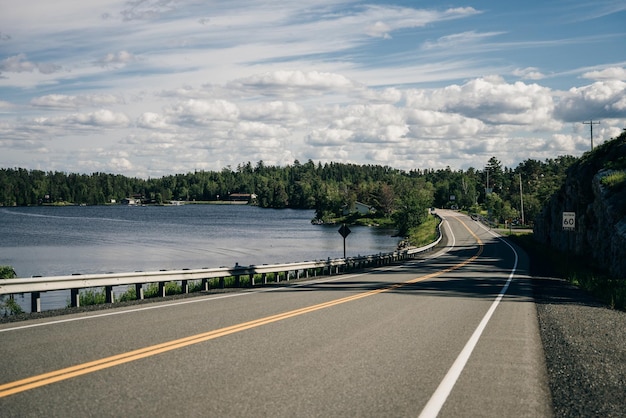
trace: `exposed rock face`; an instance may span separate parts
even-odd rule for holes
[[[547,244],[563,252],[572,253],[581,257],[591,257],[594,263],[607,271],[615,278],[626,279],[626,181],[604,185],[601,179],[623,173],[626,169],[626,130],[619,137],[607,142],[593,151],[586,154],[569,169],[565,183],[559,191],[552,196],[535,223],[534,234],[537,240]],[[563,230],[563,212],[576,212],[576,227],[574,231]]]

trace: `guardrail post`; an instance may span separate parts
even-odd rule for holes
[[[165,282],[158,282],[158,293],[160,297],[165,297],[166,295],[166,291]]]
[[[267,278],[267,274],[266,273],[262,273],[262,280],[263,284],[267,284],[268,282]]]
[[[144,295],[143,284],[139,283],[138,282],[135,286],[136,299],[138,300],[142,300],[144,299]]]
[[[181,283],[181,289],[183,294],[188,294],[189,292],[189,287],[188,280],[182,280]]]
[[[113,286],[105,286],[105,303],[113,303]]]
[[[202,288],[204,292],[209,291],[210,287],[210,283],[208,279],[204,278],[202,280]]]
[[[233,285],[237,288],[241,287],[240,286],[240,277],[241,276],[237,275],[235,277],[235,285]]]
[[[80,306],[79,289],[71,289],[70,300],[70,306],[73,307],[78,307]]]
[[[31,292],[31,312],[41,312],[41,301],[40,292]]]
[[[284,275],[285,274],[286,281],[289,282],[290,278],[289,277],[289,271],[285,271]]]
[[[220,277],[219,280],[219,287],[220,289],[224,289],[225,287],[225,279],[224,277]]]

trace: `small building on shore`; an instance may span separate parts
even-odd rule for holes
[[[240,204],[252,203],[257,200],[257,195],[253,193],[231,193],[228,197],[228,201],[235,203],[242,203]]]
[[[126,198],[122,199],[120,203],[123,205],[132,206],[139,205],[141,204],[141,200],[130,197],[128,198]]]

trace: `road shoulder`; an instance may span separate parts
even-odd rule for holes
[[[533,279],[533,287],[537,308],[541,337],[546,357],[550,389],[552,393],[554,413],[556,417],[587,416],[622,417],[626,408],[626,312],[613,310],[599,303],[584,291],[571,285],[564,280],[536,275]]]

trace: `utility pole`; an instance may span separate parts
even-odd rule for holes
[[[524,225],[525,225],[524,213],[523,198],[522,178],[521,172],[520,171],[519,176],[520,194],[521,214],[521,224]]]
[[[593,125],[597,124],[601,124],[600,123],[599,121],[593,122],[595,121],[591,120],[588,122],[583,122],[581,123],[590,125],[590,134],[591,146],[591,150],[593,150]]]

